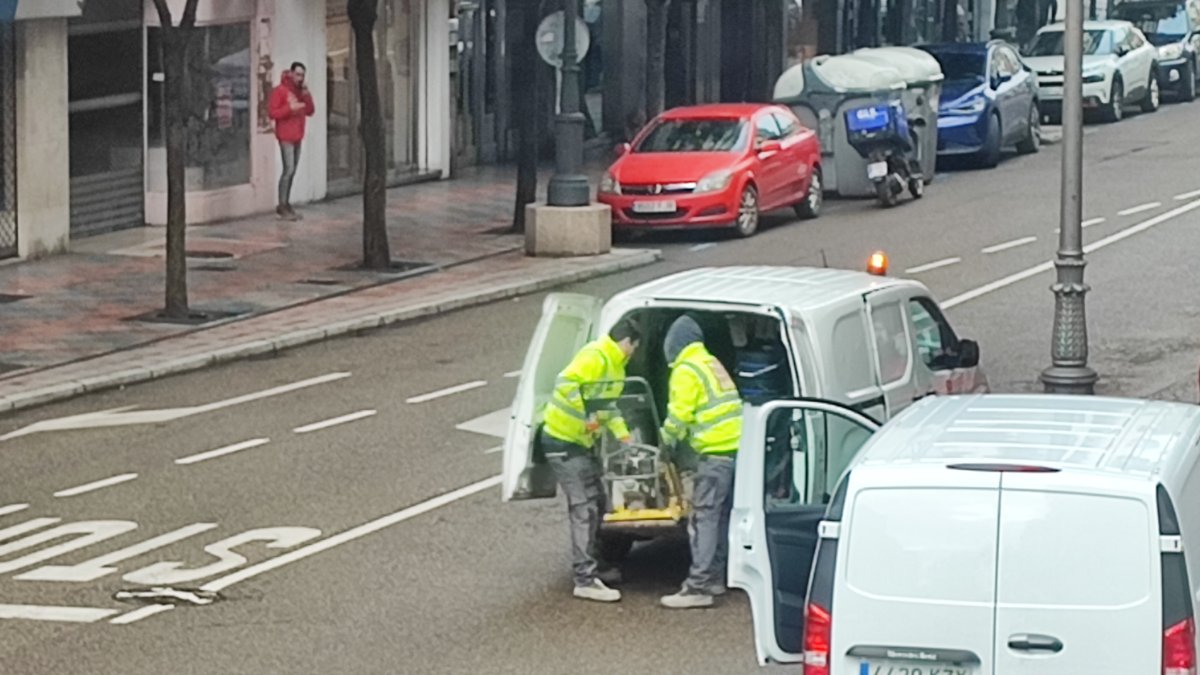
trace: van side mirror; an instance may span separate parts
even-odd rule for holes
[[[614,152],[617,157],[625,156],[624,155],[629,153],[631,149],[630,143],[621,143],[615,146]]]
[[[972,340],[964,339],[959,341],[959,367],[964,368],[973,368],[978,366],[980,359],[980,351],[978,343]]]

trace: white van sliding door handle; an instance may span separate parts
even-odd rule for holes
[[[1011,636],[1008,642],[1009,648],[1016,651],[1037,652],[1046,652],[1057,653],[1062,651],[1063,647],[1063,643],[1056,638],[1044,635],[1028,634],[1019,634]]]

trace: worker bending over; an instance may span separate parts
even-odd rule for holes
[[[589,416],[585,410],[585,399],[620,397],[622,392],[626,365],[641,340],[640,328],[630,319],[623,319],[606,335],[582,348],[558,377],[554,391],[543,415],[542,448],[567,499],[571,539],[575,598],[614,603],[622,594],[604,583],[620,583],[619,571],[614,568],[601,571],[597,550],[599,530],[608,505],[596,450],[605,428],[624,444],[631,441],[630,432],[618,412],[602,411]]]

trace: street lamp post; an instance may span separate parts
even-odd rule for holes
[[[579,0],[565,0],[563,4],[563,47],[560,57],[562,79],[560,97],[560,111],[556,118],[556,156],[555,173],[549,181],[547,203],[551,206],[563,207],[584,206],[590,204],[590,188],[587,177],[582,173],[583,155],[583,132],[586,119],[580,110],[579,68],[576,44],[576,25]]]
[[[1062,117],[1063,135],[1060,206],[1060,241],[1055,263],[1057,279],[1051,288],[1055,296],[1055,310],[1052,343],[1052,365],[1041,373],[1041,380],[1047,393],[1093,394],[1098,374],[1087,365],[1088,349],[1085,298],[1089,288],[1084,281],[1085,262],[1082,240],[1082,165],[1083,151],[1082,66],[1083,42],[1083,0],[1066,0],[1064,46],[1065,63]]]

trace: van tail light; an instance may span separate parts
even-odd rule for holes
[[[804,675],[829,675],[830,671],[831,636],[832,628],[831,613],[816,603],[808,602],[806,609],[806,617],[804,639]]]
[[[1166,629],[1163,636],[1163,675],[1197,675],[1196,634],[1196,626],[1193,618],[1189,618]]]

